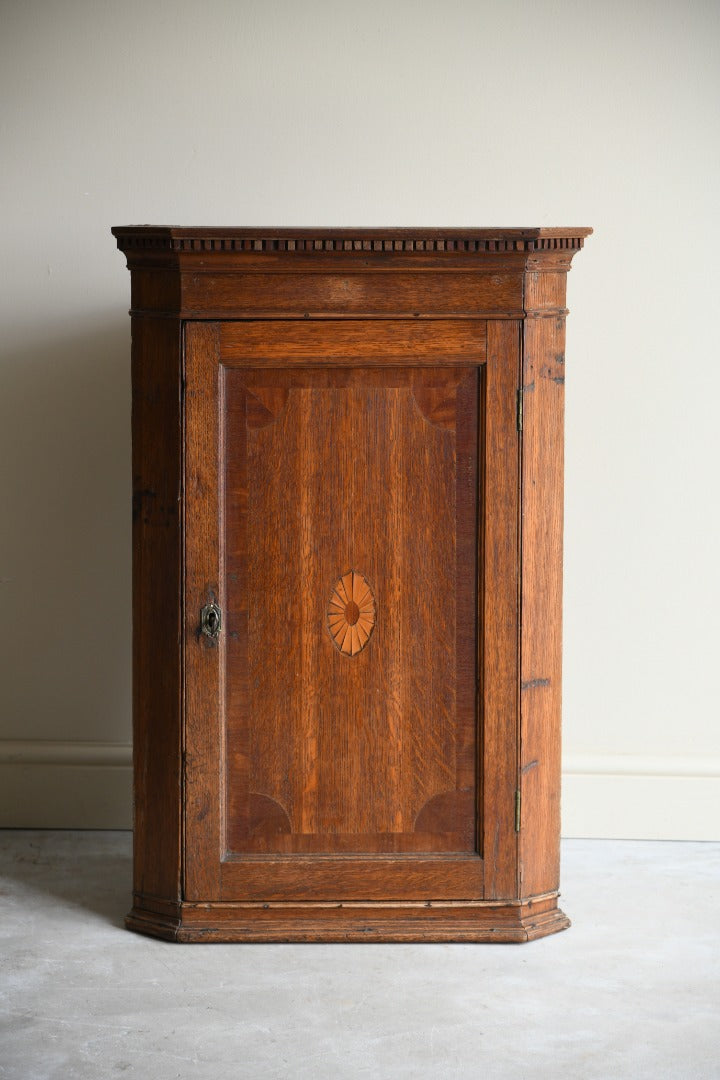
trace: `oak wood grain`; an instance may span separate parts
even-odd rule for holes
[[[181,330],[176,322],[135,317],[132,323],[132,369],[133,701],[134,817],[134,887],[137,892],[174,899],[180,897],[182,789],[181,785],[182,697],[180,645],[182,560],[180,515],[182,422],[178,372]]]
[[[569,920],[557,909],[560,757],[560,644],[565,280],[570,263],[590,229],[255,229],[128,227],[114,230],[132,273],[133,355],[135,896],[128,927],[175,941],[524,941],[563,929]],[[218,603],[223,627],[213,637],[200,632],[201,609]]]
[[[528,318],[524,324],[523,359],[522,503],[522,603],[520,785],[522,796],[522,825],[520,833],[520,895],[559,888],[561,743],[563,488],[563,450],[565,355],[565,317],[553,314],[549,317]],[[565,302],[565,274],[537,273],[527,276],[526,305],[529,315],[563,310]]]
[[[482,784],[484,832],[485,898],[514,896],[517,888],[517,839],[514,829],[515,792],[517,784],[519,716],[518,707],[520,611],[519,586],[520,448],[516,405],[520,374],[520,324],[516,322],[495,322],[488,325],[488,349],[485,382],[485,436],[483,460],[485,497],[480,539],[484,580],[480,615],[482,630],[480,657],[484,708]]]
[[[522,273],[494,273],[462,272],[455,274],[425,270],[393,271],[392,288],[388,288],[390,274],[385,271],[369,267],[360,272],[350,269],[328,273],[314,271],[310,273],[265,272],[261,269],[240,276],[237,271],[185,272],[182,278],[182,310],[185,317],[201,316],[212,310],[214,318],[244,318],[260,311],[267,317],[298,316],[303,318],[334,317],[361,317],[372,311],[377,316],[419,317],[420,312],[471,317],[518,310],[522,300]]]
[[[369,253],[380,252],[396,257],[409,251],[418,256],[428,253],[446,254],[456,252],[474,257],[508,251],[528,253],[564,250],[575,251],[582,249],[584,239],[593,231],[587,227],[457,227],[450,228],[404,227],[312,227],[172,226],[114,226],[112,230],[120,249],[128,253],[151,256],[157,252],[219,255],[228,252],[245,257],[259,252],[266,255],[281,252],[286,256],[308,251],[316,258],[331,254],[359,253],[363,257]]]
[[[591,230],[583,228],[553,229],[277,229],[143,227],[119,227],[112,229],[133,273],[132,307],[135,312],[146,311],[207,319],[260,317],[321,318],[467,316],[520,317],[523,313],[523,274],[540,260],[565,270]]]
[[[280,320],[227,321],[220,324],[220,346],[226,367],[239,362],[243,367],[292,366],[371,366],[386,367],[394,365],[435,367],[444,363],[474,367],[484,358],[487,338],[486,320],[383,320],[372,322],[363,319],[346,321],[309,321],[295,322]],[[332,350],[328,349],[328,335],[332,335]]]
[[[225,570],[221,575],[225,583],[224,604],[227,611],[226,627],[220,652],[224,658],[208,677],[215,678],[221,668],[228,672],[223,697],[228,718],[225,775],[227,830],[225,841],[219,841],[220,849],[234,848],[231,832],[240,828],[243,821],[265,826],[265,834],[258,837],[254,849],[264,852],[328,852],[328,832],[290,831],[290,817],[284,796],[261,790],[263,784],[245,782],[253,757],[247,731],[232,724],[233,711],[249,703],[253,669],[242,653],[242,628],[249,610],[263,614],[264,604],[248,604],[242,590],[250,587],[254,576],[244,555],[238,547],[247,536],[259,537],[258,557],[267,559],[268,539],[275,532],[267,523],[257,522],[251,531],[242,522],[243,508],[250,505],[250,480],[245,460],[248,436],[255,439],[277,431],[287,415],[292,393],[307,388],[309,375],[315,397],[322,401],[329,390],[344,396],[361,394],[362,399],[355,402],[350,417],[371,418],[373,422],[361,447],[360,459],[372,465],[373,455],[379,455],[377,466],[359,472],[353,484],[368,484],[366,497],[359,488],[351,493],[362,503],[378,496],[372,484],[364,478],[382,475],[387,484],[379,490],[392,500],[414,470],[418,477],[414,493],[411,485],[409,495],[420,501],[401,516],[412,524],[416,510],[422,523],[431,512],[427,487],[427,462],[423,453],[417,454],[417,462],[412,461],[413,453],[406,454],[403,468],[395,467],[394,484],[383,472],[389,454],[382,447],[392,447],[397,457],[396,435],[407,428],[421,432],[420,448],[430,438],[440,446],[447,445],[443,457],[452,468],[448,475],[453,482],[439,506],[458,504],[464,557],[469,563],[462,573],[464,579],[460,606],[464,613],[462,620],[450,619],[452,634],[448,637],[447,652],[451,655],[455,647],[459,660],[457,670],[463,673],[464,685],[456,703],[459,738],[453,749],[452,730],[435,745],[454,756],[454,775],[449,785],[443,776],[442,791],[424,791],[420,808],[412,808],[409,819],[413,826],[403,839],[395,821],[381,823],[384,830],[390,826],[394,831],[369,831],[363,843],[361,834],[344,832],[333,825],[331,850],[354,853],[361,852],[444,851],[475,850],[475,811],[472,796],[476,777],[477,729],[475,694],[476,633],[475,626],[477,563],[475,536],[478,492],[476,475],[477,439],[477,369],[454,369],[442,367],[431,370],[395,367],[385,369],[332,369],[241,371],[227,363],[228,359],[238,360],[235,356],[217,355],[215,328],[206,325],[204,335],[188,336],[187,391],[188,430],[191,409],[198,396],[194,373],[202,372],[204,408],[214,393],[224,413],[218,421],[209,421],[206,412],[200,413],[208,447],[214,446],[214,429],[221,431],[225,464],[223,476],[213,477],[211,469],[204,478],[198,475],[193,489],[188,485],[186,515],[188,521],[196,521],[199,513],[224,523],[222,536],[211,538],[210,547],[225,551]],[[379,794],[366,802],[365,814],[382,812],[385,785],[374,777],[377,769],[357,769],[368,749],[367,733],[373,736],[382,761],[388,753],[395,754],[399,751],[393,738],[384,738],[366,718],[361,727],[355,752],[342,756],[332,753],[332,743],[323,753],[318,746],[314,729],[301,728],[299,765],[296,769],[280,768],[280,774],[299,778],[302,799],[309,800],[310,809],[305,811],[305,830],[312,821],[313,800],[317,800],[319,762],[323,762],[326,779],[337,770],[329,762],[351,769],[349,793],[357,799],[367,785]],[[253,871],[266,881],[265,891],[274,895],[273,889],[307,890],[321,886],[325,889],[339,887],[337,873],[327,874],[327,861],[324,865],[313,866],[311,874],[307,865],[299,875],[290,868],[286,882],[277,865],[268,864]],[[425,882],[425,889],[437,887],[451,895],[481,896],[482,892],[482,862],[475,853],[471,865],[461,866],[453,859],[441,873],[434,862],[437,872]],[[217,846],[206,831],[220,828],[218,823],[203,805],[196,817],[187,816],[187,849],[195,860],[210,859]],[[214,771],[222,751],[213,756],[208,748],[206,727],[198,726],[201,753],[195,753],[193,729],[188,717],[188,760],[206,762],[208,772],[202,789],[212,788]],[[395,881],[404,881],[404,888],[416,887],[414,874],[402,873],[378,863],[371,872],[379,895]],[[223,865],[223,895],[235,896],[238,889],[245,890],[254,878],[247,867],[233,869],[227,861]],[[397,397],[402,391],[405,422],[384,423],[376,399],[389,391]],[[275,738],[268,739],[264,723],[256,723],[256,731],[267,740],[253,759],[266,769],[277,759],[278,747],[282,742],[283,728],[277,729]],[[279,460],[271,442],[256,458],[271,471],[257,486],[262,498],[272,487]],[[343,880],[349,880],[350,895],[362,895],[368,868],[365,862],[352,868],[343,863]],[[447,395],[457,397],[460,436],[455,453],[448,453],[454,433],[448,430]],[[406,781],[416,782],[419,765],[430,752],[416,732],[409,750],[414,754]],[[306,508],[297,519],[301,543],[306,520],[308,541],[317,546],[323,531]],[[203,493],[214,487],[225,501],[223,512],[211,504],[193,503],[193,490]],[[302,455],[292,450],[293,440],[286,432],[280,440],[280,447],[290,446],[288,461],[305,476],[307,464]],[[277,664],[265,664],[266,658],[261,651],[260,656],[268,675],[270,687],[288,687]],[[360,718],[367,710],[366,699],[355,691],[346,697],[344,705]],[[388,529],[386,545],[386,559],[397,561],[397,553],[403,550],[402,538]],[[242,379],[246,408],[238,410],[230,407],[233,398],[232,381],[236,377]],[[416,662],[409,666],[396,659],[397,679],[405,669],[412,675],[428,662],[421,648]],[[296,424],[305,444],[309,432],[326,430],[327,425],[306,420],[304,424]],[[335,815],[338,795],[344,793],[343,784],[325,794],[325,803]],[[371,533],[365,527],[361,514],[355,531],[358,545],[370,542]],[[278,507],[284,507],[289,489],[303,488],[303,484],[281,484],[278,490]],[[315,475],[327,474],[321,442],[315,456]],[[440,658],[442,678],[434,680],[445,695],[448,672],[442,652]],[[287,717],[287,707],[280,700],[269,712],[270,719]],[[436,795],[447,795],[446,787],[459,792],[456,799],[435,805]],[[311,662],[310,699],[317,693],[313,685],[318,679],[318,668]],[[416,630],[415,649],[428,642],[427,651],[431,651],[432,636],[426,639]],[[428,535],[424,531],[416,560],[421,564]],[[382,529],[375,526],[375,547],[382,551]],[[455,580],[447,587],[448,601],[453,604],[457,584]],[[399,719],[407,725],[413,714],[410,709],[399,712]],[[448,542],[447,522],[443,521],[443,529],[436,542]],[[426,401],[418,403],[416,394],[421,388],[432,396]],[[210,880],[212,870],[197,871],[198,880]],[[297,618],[285,619],[289,632],[297,625]],[[305,716],[315,725],[313,709],[305,707]],[[416,618],[418,627],[425,616],[422,603]],[[425,831],[418,831],[415,821],[424,809],[421,819]],[[219,374],[212,377],[208,374],[211,364],[218,366]],[[202,462],[209,459],[207,448],[197,466],[202,472]],[[203,358],[191,356],[194,347],[205,353]],[[272,598],[280,589],[280,585],[267,591]],[[443,336],[441,331],[437,336],[438,348],[442,348]],[[475,359],[481,364],[485,355],[480,350]],[[207,724],[209,712],[204,709],[203,725]],[[317,634],[308,634],[309,641],[317,640]],[[328,347],[332,347],[333,336],[328,334]],[[274,632],[275,622],[269,621],[270,632]],[[364,822],[362,828],[371,829],[372,823]],[[328,649],[326,636],[319,639]],[[219,381],[217,391],[213,389],[214,379]],[[403,603],[416,602],[411,595]],[[252,847],[245,838],[245,851]],[[270,556],[270,566],[279,561]],[[341,484],[339,490],[341,495],[347,486]],[[415,543],[413,528],[408,534]],[[298,610],[307,609],[303,600]],[[257,710],[252,708],[248,715],[255,715]],[[189,665],[188,678],[194,677]],[[423,498],[428,512],[423,512]],[[194,648],[189,637],[188,648]],[[365,400],[369,393],[373,401]],[[207,537],[201,541],[207,547]]]
[[[445,901],[425,902],[359,902],[303,903],[265,902],[194,904],[178,904],[172,909],[159,909],[145,898],[137,896],[128,924],[139,932],[183,942],[243,941],[248,942],[317,942],[396,942],[453,941],[495,943],[519,943],[562,930],[569,925],[566,916],[557,909],[557,896],[553,894],[528,899],[524,902]]]
[[[378,834],[393,834],[393,851],[427,849],[429,842],[415,824],[427,803],[442,793],[474,791],[476,754],[475,665],[477,374],[450,369],[426,377],[414,369],[271,372],[256,373],[227,368],[224,376],[226,429],[232,442],[225,478],[225,571],[228,609],[227,728],[239,761],[248,766],[227,787],[247,786],[244,804],[234,803],[228,833],[230,851],[292,850],[294,835],[303,836],[301,850],[333,851],[335,835],[354,838],[355,851],[374,850]],[[291,835],[248,830],[249,792],[269,797],[292,823]],[[361,647],[345,617],[355,581],[363,581],[356,600],[369,599],[373,634]],[[432,841],[437,850],[475,849],[471,800],[464,803],[467,819]],[[247,398],[270,398],[277,389],[287,390],[284,407],[270,423],[246,425]],[[453,402],[453,428],[417,406],[417,390],[441,391]],[[326,350],[335,346],[331,327],[324,338]],[[334,628],[342,629],[341,641],[333,641]]]
[[[225,608],[225,586],[221,576],[222,504],[217,497],[225,439],[218,403],[221,397],[217,326],[209,322],[185,326],[185,409],[184,496],[185,518],[184,632],[185,713],[184,826],[185,861],[184,898],[207,901],[220,894],[219,863],[222,853],[222,779],[223,749],[222,745],[221,676],[224,668],[225,634],[214,640],[200,633],[201,612],[204,605],[217,601]]]

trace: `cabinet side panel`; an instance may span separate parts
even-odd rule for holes
[[[522,806],[520,839],[521,895],[528,896],[556,890],[559,884],[560,800],[561,749],[560,743],[563,489],[564,360],[565,318],[557,315],[533,317],[533,311],[540,312],[548,304],[562,310],[565,300],[565,274],[528,274],[527,298],[528,318],[525,324],[523,374],[521,727],[521,778]]]
[[[133,616],[134,892],[174,900],[180,897],[180,777],[181,758],[180,625],[181,545],[180,521],[181,469],[180,325],[171,319],[133,318],[132,325]]]
[[[483,577],[481,624],[482,628],[481,662],[483,707],[483,745],[481,771],[484,811],[484,820],[485,899],[512,898],[517,893],[517,835],[513,824],[518,761],[519,604],[519,487],[520,465],[516,404],[520,370],[520,325],[517,321],[489,322],[485,386],[484,505],[481,534]]]

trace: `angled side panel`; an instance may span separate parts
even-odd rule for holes
[[[135,905],[142,904],[141,896],[176,901],[180,898],[181,766],[180,620],[181,548],[181,325],[174,320],[137,317],[132,322],[133,536],[133,721],[134,761],[134,879]]]
[[[561,668],[564,397],[565,271],[555,269],[547,272],[533,272],[526,275],[526,319],[524,328],[522,465],[522,630],[521,653],[521,759],[520,763],[521,815],[520,845],[521,897],[553,892],[559,888]]]

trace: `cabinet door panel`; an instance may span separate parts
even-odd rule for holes
[[[515,719],[503,711],[485,731],[482,702],[499,678],[482,668],[481,636],[488,609],[479,559],[495,537],[483,495],[489,443],[496,447],[499,424],[487,426],[486,405],[495,392],[487,383],[485,323],[423,328],[423,365],[400,366],[396,349],[383,361],[376,323],[365,339],[358,323],[352,364],[333,363],[333,324],[312,325],[311,358],[290,364],[304,331],[294,323],[288,335],[288,366],[282,367],[281,334],[273,323],[273,356],[264,368],[255,326],[250,357],[243,349],[243,324],[231,336],[218,325],[187,326],[185,544],[193,572],[186,577],[186,849],[186,899],[301,901],[471,899],[483,898],[484,805],[493,786],[485,782],[485,743]],[[223,628],[215,641],[197,633],[197,611],[212,598],[223,608]],[[513,692],[515,651],[510,642],[500,670],[510,698]],[[515,840],[493,829],[491,859],[505,858]],[[509,431],[515,400],[503,389],[503,431]],[[514,767],[512,748],[494,767],[507,777]],[[387,322],[388,339],[417,324]],[[515,626],[515,608],[492,616]],[[501,383],[514,388],[512,372]]]
[[[231,853],[351,853],[476,851],[477,463],[478,369],[247,370],[222,368],[226,450],[224,479],[226,650],[226,842]]]

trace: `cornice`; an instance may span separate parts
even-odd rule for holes
[[[132,255],[177,254],[247,253],[253,255],[286,253],[363,255],[378,253],[475,255],[480,254],[508,254],[573,253],[583,248],[584,238],[593,231],[589,228],[535,228],[406,229],[252,228],[128,226],[112,228],[120,250]]]

